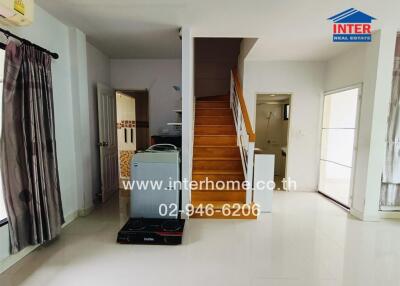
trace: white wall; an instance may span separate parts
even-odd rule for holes
[[[16,28],[10,29],[16,34],[59,54],[60,58],[53,61],[52,67],[54,102],[56,138],[59,173],[61,192],[64,214],[68,222],[75,217],[79,209],[79,202],[82,197],[82,187],[77,175],[77,168],[81,163],[77,161],[76,155],[77,149],[76,142],[85,142],[85,137],[81,138],[76,137],[81,135],[76,129],[80,111],[74,107],[73,97],[80,96],[79,92],[81,88],[76,85],[80,82],[76,78],[80,73],[74,67],[77,54],[71,51],[71,46],[77,44],[79,40],[76,34],[81,32],[71,33],[71,29],[37,6],[36,5],[35,17],[35,21],[33,25],[25,28]],[[7,226],[0,228],[1,243],[0,244],[0,253],[7,253],[9,248],[7,241],[9,240]],[[26,250],[14,256],[10,256],[5,260],[1,261],[0,266],[0,271],[14,262],[18,258],[27,253],[32,248],[27,248]],[[80,39],[85,36],[80,33]],[[82,66],[76,66],[77,69],[82,68]]]
[[[88,97],[87,61],[86,48],[86,35],[74,28],[69,28],[70,44],[71,65],[72,83],[72,101],[74,114],[73,123],[74,121],[75,147],[76,172],[77,186],[78,190],[82,190],[78,196],[78,209],[83,214],[87,213],[93,206],[93,202],[91,196],[92,182],[91,178],[92,176],[90,162],[90,157],[91,147],[89,143],[88,136],[90,128],[88,117],[89,102]]]
[[[111,62],[111,83],[114,88],[118,90],[140,90],[149,89],[149,113],[150,135],[159,134],[165,128],[167,122],[176,122],[176,113],[172,111],[180,106],[179,94],[173,88],[174,85],[181,86],[181,60],[175,59],[143,59],[137,60],[113,59]]]
[[[365,63],[366,51],[368,46],[366,44],[362,44],[356,46],[349,49],[329,60],[326,64],[324,80],[324,91],[329,91],[350,86],[353,85],[358,84],[363,82]]]
[[[243,38],[240,45],[240,52],[238,58],[238,72],[240,81],[243,83],[244,69],[246,58],[249,54],[252,49],[256,43],[257,42],[257,38]]]
[[[97,83],[101,83],[111,87],[110,63],[110,59],[93,45],[87,42],[86,50],[87,56],[87,66],[88,88],[88,120],[90,127],[87,134],[89,138],[90,150],[89,161],[90,159],[91,179],[91,188],[87,190],[90,191],[90,198],[92,202],[96,194],[101,191],[100,167],[99,150],[97,146],[98,141],[98,127],[97,94]]]
[[[194,40],[192,34],[191,29],[187,27],[183,27],[182,30],[182,123],[183,121],[182,130],[182,181],[190,182],[192,178],[192,166],[194,134],[195,99],[194,98]],[[191,202],[190,186],[183,185],[182,190],[182,207],[185,208],[185,206]]]
[[[230,73],[233,68],[237,66],[238,60],[238,56],[240,51],[241,39],[237,38],[196,38],[194,41],[194,49],[195,53],[194,58],[194,71],[195,81],[194,85],[196,98],[230,94],[229,93],[230,87]]]
[[[285,61],[281,62],[251,61],[245,61],[244,66],[244,80],[243,85],[246,104],[248,109],[253,128],[255,127],[256,105],[256,95],[262,93],[279,93],[292,94],[291,103],[291,114],[289,134],[287,164],[287,176],[297,182],[297,190],[302,191],[316,191],[318,183],[320,131],[321,106],[322,102],[323,78],[324,64],[319,62],[295,62]]]

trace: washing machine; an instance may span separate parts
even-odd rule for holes
[[[180,153],[176,146],[169,144],[158,144],[152,146],[143,152],[136,153],[131,163],[131,185],[132,187],[130,201],[131,205],[130,210],[130,218],[152,218],[175,219],[179,218],[180,192],[179,184],[173,183],[179,181],[180,177]]]

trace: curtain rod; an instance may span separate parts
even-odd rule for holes
[[[26,39],[20,37],[14,34],[7,30],[0,28],[0,32],[2,32],[7,38],[11,36],[12,37],[20,41],[21,43],[26,44],[33,46],[39,50],[48,54],[54,59],[58,59],[59,57],[59,55],[48,50],[33,43]]]

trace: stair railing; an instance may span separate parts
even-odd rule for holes
[[[243,94],[243,90],[238,75],[237,70],[231,70],[230,104],[233,114],[237,136],[237,143],[239,148],[242,161],[243,170],[246,182],[246,204],[251,204],[253,200],[253,180],[254,158],[255,139],[256,137],[251,125]]]

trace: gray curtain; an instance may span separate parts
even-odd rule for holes
[[[1,168],[4,187],[4,195],[9,224],[11,243],[11,252],[15,253],[30,245],[41,244],[54,238],[59,234],[64,221],[62,209],[57,163],[54,122],[51,64],[51,57],[31,46],[25,45],[18,45],[12,41],[6,46],[6,54],[4,74],[1,149]]]
[[[386,159],[382,177],[381,200],[381,206],[392,207],[400,207],[400,57],[395,57],[392,86],[392,93],[389,116],[388,119],[388,131],[386,145]]]

